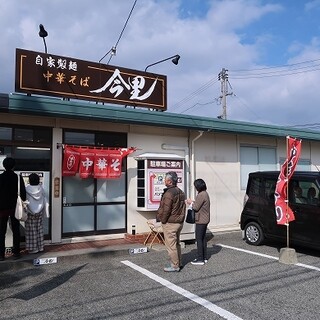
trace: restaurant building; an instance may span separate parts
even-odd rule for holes
[[[239,229],[239,218],[242,207],[248,173],[259,170],[278,170],[286,157],[286,135],[302,139],[302,151],[297,170],[318,170],[320,163],[320,136],[318,132],[285,127],[171,113],[166,111],[165,77],[148,73],[131,76],[131,89],[137,79],[141,82],[142,77],[148,78],[147,92],[140,91],[138,97],[147,96],[159,83],[157,79],[162,79],[159,87],[160,97],[151,102],[127,105],[129,95],[114,102],[99,94],[98,100],[87,98],[72,90],[72,97],[66,94],[69,89],[42,87],[46,72],[43,68],[40,73],[30,69],[36,82],[24,83],[23,63],[18,66],[19,72],[16,77],[16,94],[0,94],[0,172],[3,157],[12,156],[17,161],[16,171],[26,177],[32,172],[38,172],[50,200],[50,218],[45,221],[45,236],[48,243],[119,238],[132,233],[141,234],[149,231],[146,221],[155,217],[164,185],[163,180],[165,172],[173,170],[178,173],[179,187],[183,189],[188,197],[195,198],[194,179],[201,178],[206,181],[211,201],[211,219],[208,229],[213,232]],[[185,224],[182,239],[194,238],[194,226]],[[123,70],[104,65],[111,72],[114,83],[121,85],[117,81]],[[30,52],[17,52],[17,57],[21,63]],[[91,87],[101,89],[101,79]],[[103,81],[103,85],[111,90],[112,84]],[[36,61],[38,53],[31,52],[31,58]],[[84,171],[89,165],[93,168],[90,172]],[[103,67],[91,64],[95,68],[99,69]],[[105,168],[104,174],[98,171]],[[86,78],[84,73],[80,78]]]

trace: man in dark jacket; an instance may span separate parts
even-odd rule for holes
[[[0,261],[3,261],[5,256],[5,239],[7,228],[7,223],[10,216],[10,220],[13,234],[13,252],[14,258],[20,258],[20,222],[14,217],[17,198],[18,188],[18,177],[20,180],[20,195],[22,200],[26,200],[26,194],[25,185],[22,177],[17,175],[13,170],[15,165],[15,161],[12,157],[8,157],[3,160],[3,166],[5,170],[0,176]]]
[[[171,261],[170,266],[164,268],[164,271],[171,272],[180,271],[181,261],[181,257],[180,234],[183,227],[186,209],[185,200],[185,195],[183,191],[177,187],[178,178],[176,172],[171,171],[166,174],[165,179],[165,183],[166,187],[163,192],[157,216],[157,221],[161,221],[164,234],[165,242],[169,257]]]

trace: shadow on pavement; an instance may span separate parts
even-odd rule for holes
[[[78,267],[64,273],[60,274],[49,280],[38,284],[27,290],[26,290],[7,298],[12,298],[19,299],[27,301],[46,293],[54,289],[63,284],[71,278],[79,271],[84,267],[87,265],[85,263],[85,265]]]

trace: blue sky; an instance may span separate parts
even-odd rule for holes
[[[296,43],[298,51],[298,45],[308,45],[312,40],[315,35],[319,34],[320,30],[318,18],[320,15],[320,1],[313,1],[314,6],[311,5],[312,2],[299,0],[295,1],[289,0],[283,0],[281,1],[264,1],[265,4],[273,4],[279,6],[279,10],[275,10],[274,13],[265,15],[262,19],[253,23],[245,31],[246,36],[243,43],[253,43],[258,35],[265,34],[270,34],[270,41],[266,43],[262,49],[263,53],[259,62],[269,66],[286,65],[289,59],[295,57],[296,52],[293,47]]]
[[[254,3],[269,7],[269,13],[264,14],[260,19],[252,20],[249,24],[234,30],[241,38],[241,43],[245,45],[253,44],[260,38],[264,37],[264,42],[260,43],[261,56],[259,58],[259,63],[265,64],[269,66],[277,66],[286,65],[289,59],[295,56],[294,44],[304,46],[311,42],[315,35],[320,34],[320,26],[319,22],[320,10],[320,1],[288,0],[272,0],[268,1],[240,1],[247,4]],[[180,15],[181,19],[205,19],[208,12],[215,1],[203,0],[185,0],[180,2]],[[218,4],[224,1],[217,1]]]
[[[220,83],[217,79],[218,73],[225,67],[228,71],[230,87],[227,102],[227,120],[234,120],[285,125],[307,128],[320,129],[320,121],[317,116],[320,100],[319,92],[320,72],[320,26],[318,22],[320,14],[320,0],[169,0],[109,0],[70,0],[66,1],[32,0],[0,0],[0,24],[2,32],[0,40],[0,56],[2,76],[0,80],[0,93],[14,92],[14,70],[15,48],[39,51],[44,51],[42,39],[38,37],[39,23],[43,23],[49,34],[46,40],[49,53],[74,57],[82,60],[97,61],[116,43],[130,11],[135,3],[134,9],[117,47],[117,55],[110,60],[111,65],[126,67],[133,69],[142,70],[149,64],[177,54],[181,56],[178,67],[167,61],[152,67],[152,72],[167,75],[168,81],[168,112],[183,113],[215,118],[222,113]]]

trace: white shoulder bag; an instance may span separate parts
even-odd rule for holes
[[[15,211],[15,218],[21,221],[26,221],[28,217],[27,212],[26,214],[27,201],[23,202],[20,196],[20,176],[18,176],[18,190],[16,206]]]

